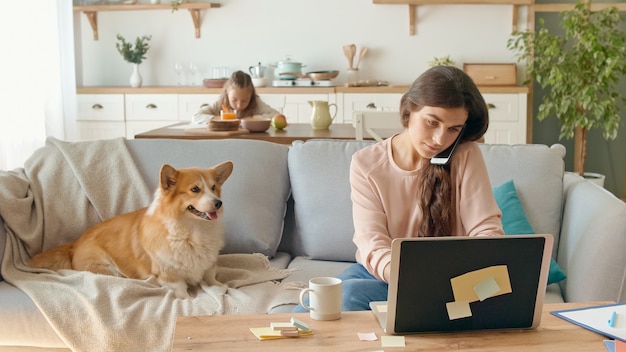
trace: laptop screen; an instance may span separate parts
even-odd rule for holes
[[[392,278],[390,283],[387,319],[393,319],[393,329],[389,331],[391,321],[387,323],[387,331],[397,333],[434,332],[493,329],[528,328],[535,327],[539,323],[547,279],[547,271],[552,245],[552,236],[537,235],[527,236],[512,236],[469,238],[459,237],[404,239],[394,240],[392,247]],[[542,272],[542,263],[546,266]]]

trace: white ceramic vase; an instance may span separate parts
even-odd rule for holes
[[[133,69],[132,73],[130,77],[130,83],[131,87],[136,88],[137,88],[141,87],[142,83],[142,78],[139,71],[139,64],[133,64]]]

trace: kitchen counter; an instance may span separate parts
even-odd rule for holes
[[[139,88],[132,88],[128,86],[91,86],[87,87],[77,87],[77,94],[221,94],[221,88],[206,88],[202,86],[146,86]],[[255,89],[258,94],[312,94],[359,93],[405,93],[408,89],[410,85],[393,85],[384,87],[346,87],[342,86],[330,87],[263,87]],[[513,86],[509,87],[478,87],[482,93],[528,93],[528,87],[524,86]]]

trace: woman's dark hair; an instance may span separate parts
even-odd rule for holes
[[[229,79],[225,83],[222,90],[222,101],[223,101],[230,106],[230,102],[228,100],[228,92],[229,88],[233,86],[244,89],[250,89],[250,100],[248,106],[242,111],[238,111],[238,118],[252,116],[255,109],[257,105],[257,97],[255,89],[251,79],[250,75],[242,71],[238,70],[238,71],[233,72]]]
[[[488,108],[480,92],[470,77],[460,69],[450,66],[436,66],[427,70],[414,81],[408,92],[402,96],[400,104],[401,123],[406,129],[412,112],[418,111],[425,106],[444,108],[467,108],[468,116],[461,138],[461,142],[479,140],[487,130],[489,122]],[[444,166],[428,164],[422,171],[418,180],[420,187],[419,205],[423,215],[419,230],[418,237],[428,237],[451,236],[455,214],[455,208],[453,204],[453,186],[451,178],[449,164]]]

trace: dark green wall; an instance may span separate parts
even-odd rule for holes
[[[587,156],[585,164],[585,171],[600,173],[606,175],[605,188],[620,198],[626,198],[625,190],[626,174],[626,108],[622,105],[620,109],[621,120],[618,135],[615,140],[607,141],[602,136],[601,129],[591,129],[588,134]],[[542,121],[533,120],[532,137],[532,143],[549,144],[560,143],[566,146],[567,152],[565,160],[567,171],[573,170],[573,140],[559,140],[559,134],[560,124],[556,118],[548,118]],[[560,26],[560,13],[536,13],[537,24],[539,18],[544,18],[546,26],[552,33],[564,33]],[[542,97],[542,89],[535,83],[533,97],[533,116],[536,116]],[[620,82],[620,93],[626,97],[626,76]],[[604,0],[595,2],[600,3],[619,2],[619,1]],[[536,3],[555,3],[558,1],[536,1]],[[626,32],[626,20],[621,26]],[[571,3],[573,1],[559,1]]]

